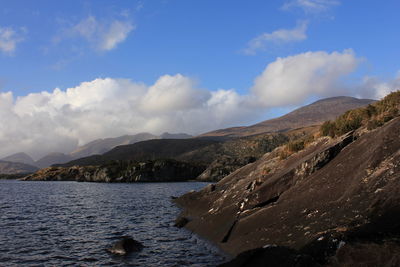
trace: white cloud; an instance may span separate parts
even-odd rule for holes
[[[50,92],[45,91],[15,98],[10,92],[0,94],[0,144],[1,148],[0,157],[19,151],[24,151],[35,157],[54,151],[69,152],[77,146],[98,138],[117,136],[142,132],[161,133],[165,131],[178,132],[196,133],[245,122],[249,117],[249,111],[254,115],[258,110],[250,109],[240,105],[241,97],[232,90],[221,90],[213,92],[197,88],[193,80],[180,74],[172,76],[168,75],[162,76],[151,86],[125,79],[96,79],[90,82],[83,82],[79,86],[62,90],[57,88]]]
[[[329,53],[321,51],[317,52],[308,52],[284,58],[279,58],[274,62],[268,65],[262,74],[256,78],[252,89],[253,94],[257,96],[257,100],[264,106],[282,106],[293,105],[304,102],[310,96],[328,96],[335,95],[340,87],[339,84],[340,79],[355,70],[359,61],[355,56],[352,50],[344,50],[346,51]]]
[[[364,77],[363,82],[359,88],[358,89],[358,96],[361,97],[366,97],[376,99],[380,99],[392,92],[398,90],[400,90],[400,72],[399,70],[395,78],[387,81],[383,81],[375,77]]]
[[[19,30],[14,29],[10,27],[1,27],[0,25],[0,51],[6,54],[13,54],[17,47],[17,44],[23,41],[26,30],[24,27]]]
[[[57,88],[50,92],[44,91],[14,98],[11,92],[0,92],[0,157],[22,151],[26,152],[35,157],[39,157],[50,152],[70,152],[79,144],[83,144],[98,138],[112,137],[141,132],[148,132],[159,134],[165,131],[197,134],[211,130],[247,124],[260,117],[268,108],[302,105],[311,97],[324,97],[342,95],[352,95],[357,89],[343,89],[342,79],[357,67],[359,60],[351,50],[340,52],[310,52],[277,59],[266,66],[265,70],[255,80],[247,95],[242,95],[233,89],[222,89],[211,91],[199,88],[194,80],[181,74],[162,76],[150,85],[126,79],[101,78],[88,82],[84,82],[75,87],[62,90]],[[359,91],[365,94],[383,95],[394,87],[400,85],[400,77],[394,81],[383,83],[369,81],[372,89]]]
[[[293,0],[286,2],[282,7],[282,9],[287,10],[293,8],[299,8],[303,9],[304,12],[309,13],[318,13],[326,11],[330,8],[334,6],[336,6],[340,4],[340,2],[336,0]]]
[[[246,49],[244,49],[244,53],[250,55],[254,54],[259,50],[264,50],[268,44],[281,44],[285,43],[302,41],[307,39],[306,30],[307,30],[308,22],[306,21],[299,21],[294,29],[281,29],[274,31],[271,33],[264,33],[251,40],[248,44]]]
[[[78,36],[84,38],[94,46],[97,50],[104,51],[108,51],[113,49],[117,47],[117,45],[125,41],[129,34],[135,29],[135,25],[130,21],[115,20],[111,21],[98,21],[95,16],[90,16],[85,19],[81,20],[80,22],[64,31],[63,35],[55,37],[55,41],[60,41],[61,39],[69,37],[70,38]]]

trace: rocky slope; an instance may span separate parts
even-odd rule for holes
[[[400,148],[400,119],[397,107],[389,109],[396,112],[395,118],[386,120],[384,125],[371,130],[358,126],[357,130],[335,138],[321,137],[307,144],[306,149],[282,158],[284,146],[264,155],[260,160],[245,166],[226,177],[215,185],[211,185],[199,192],[191,192],[175,200],[185,209],[181,216],[188,219],[187,228],[213,241],[229,254],[240,256],[224,266],[265,266],[265,259],[271,260],[270,266],[316,266],[320,265],[343,266],[396,266],[400,261],[396,253],[400,250]]]
[[[26,176],[21,180],[42,181],[69,181],[102,182],[162,182],[183,181],[194,180],[206,167],[193,164],[180,162],[173,160],[156,160],[154,161],[138,162],[114,161],[105,165],[99,166],[84,166],[62,167],[51,167],[40,170],[33,174]]]
[[[368,99],[357,99],[357,98],[341,96],[342,97],[335,97],[323,99],[295,110],[281,117],[265,121],[246,127],[234,127],[210,132],[200,135],[203,136],[228,136],[233,137],[254,135],[269,132],[287,131],[293,129],[314,125],[318,125],[328,120],[331,120],[348,110],[368,105],[374,102],[374,100]]]

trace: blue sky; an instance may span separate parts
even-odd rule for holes
[[[247,90],[252,84],[254,77],[260,73],[265,66],[276,58],[308,51],[340,51],[351,47],[357,55],[366,59],[363,71],[377,76],[390,77],[399,70],[399,66],[400,20],[397,12],[400,8],[400,1],[394,1],[348,1],[333,5],[326,11],[318,13],[293,7],[289,10],[283,10],[282,6],[289,1],[192,1],[179,0],[161,1],[42,1],[14,1],[2,1],[0,21],[0,27],[26,28],[26,33],[21,33],[23,41],[19,42],[12,55],[1,54],[1,76],[3,90],[11,90],[18,95],[45,90],[51,90],[56,87],[65,88],[100,77],[123,77],[151,83],[161,75],[180,73],[197,78],[202,86],[211,90],[221,88],[235,88],[240,91]],[[56,44],[52,40],[61,33],[66,26],[76,24],[90,16],[106,21],[119,20],[128,20],[137,28],[130,32],[126,39],[110,51],[96,51],[89,42],[79,38],[66,39]],[[268,47],[263,51],[251,56],[240,53],[245,47],[248,41],[260,34],[283,28],[293,28],[298,20],[308,20],[307,39],[303,41],[279,46]]]
[[[165,131],[184,131],[194,134],[217,128],[253,123],[281,113],[316,99],[343,94],[362,97],[380,98],[400,84],[399,19],[400,2],[395,0],[380,1],[364,0],[341,1],[337,0],[227,1],[147,0],[114,1],[110,0],[82,1],[13,0],[2,2],[0,9],[0,89],[4,132],[0,144],[13,142],[26,141],[20,148],[34,151],[40,142],[41,129],[37,128],[37,139],[31,139],[15,129],[26,127],[34,129],[33,124],[42,125],[44,129],[57,129],[50,135],[57,141],[45,151],[56,150],[69,151],[76,145],[98,138],[145,131],[157,133]],[[102,109],[108,98],[120,114],[132,114],[125,120]],[[93,119],[99,123],[81,130],[79,125]],[[14,130],[8,129],[11,121],[15,124]],[[102,129],[101,124],[114,126]]]

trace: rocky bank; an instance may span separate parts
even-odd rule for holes
[[[383,126],[370,131],[362,128],[337,138],[322,137],[309,144],[305,149],[282,159],[282,147],[276,149],[255,162],[245,166],[226,177],[216,184],[208,186],[199,192],[191,192],[175,200],[184,209],[181,216],[187,218],[188,222],[185,227],[211,240],[231,255],[239,257],[223,266],[316,266],[320,265],[343,266],[398,266],[400,262],[398,255],[400,247],[400,118],[396,117]],[[283,261],[268,265],[262,259],[271,258],[271,253],[295,260],[285,265]],[[295,259],[304,259],[303,263]]]
[[[150,161],[143,162],[121,161],[113,161],[107,164],[99,166],[83,166],[61,167],[51,167],[45,168],[23,178],[22,180],[43,181],[70,181],[93,182],[163,182],[186,181],[195,179],[198,175],[204,171],[205,166],[171,160],[158,160]]]

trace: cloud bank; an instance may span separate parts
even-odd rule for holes
[[[265,50],[269,44],[273,45],[282,44],[293,42],[303,41],[303,40],[307,39],[306,30],[307,30],[308,22],[306,21],[299,21],[294,29],[281,29],[274,31],[271,33],[264,33],[256,37],[250,41],[247,46],[244,50],[244,54],[253,55],[259,50]]]
[[[10,92],[0,92],[0,157],[22,151],[26,152],[37,158],[51,152],[70,152],[78,146],[98,138],[112,137],[141,132],[161,133],[165,131],[197,134],[215,129],[246,124],[262,116],[269,108],[302,105],[310,97],[326,97],[352,93],[343,91],[342,78],[356,69],[359,60],[351,50],[340,52],[309,52],[278,59],[267,65],[263,72],[254,80],[254,84],[247,94],[239,94],[235,89],[220,89],[212,91],[200,88],[194,80],[181,74],[171,75],[163,75],[150,85],[128,79],[100,78],[64,90],[58,89],[16,97]],[[368,93],[372,95],[384,94],[375,81],[375,87]],[[398,78],[395,83],[400,83]]]

